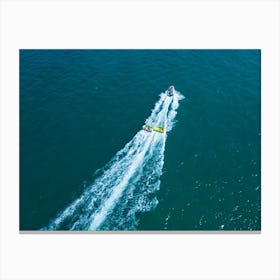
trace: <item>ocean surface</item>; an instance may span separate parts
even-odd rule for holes
[[[20,50],[20,230],[261,230],[261,50]],[[166,133],[148,132],[141,129],[144,123],[154,126],[165,126]],[[164,93],[171,84],[177,89],[173,97],[169,97]]]

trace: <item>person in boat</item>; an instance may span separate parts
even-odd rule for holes
[[[142,127],[145,131],[150,132],[152,132],[152,127],[148,125],[143,125],[143,127]]]
[[[171,96],[174,94],[174,86],[170,86],[168,89],[168,95]]]

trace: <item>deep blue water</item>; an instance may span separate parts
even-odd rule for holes
[[[106,165],[138,132],[159,98],[159,94],[172,84],[185,98],[180,101],[172,130],[168,132],[163,155],[155,152],[145,166],[141,161],[139,168],[108,212],[100,229],[175,230],[261,230],[261,54],[260,50],[20,50],[20,230],[37,230],[48,226],[74,201],[79,198],[106,170],[95,171]],[[90,196],[83,203],[83,207],[75,212],[76,217],[81,216],[90,217],[105,201],[116,188],[112,180],[109,186],[103,186],[108,193],[96,188],[90,195],[96,199],[96,208],[90,208]],[[154,183],[161,183],[157,188],[152,188],[152,183],[145,180],[161,159],[165,162]],[[69,229],[72,222],[71,214],[57,229]],[[87,229],[85,224],[78,229]]]

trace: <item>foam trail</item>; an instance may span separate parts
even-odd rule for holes
[[[112,209],[115,203],[115,202],[122,193],[125,187],[128,185],[129,181],[133,175],[137,172],[137,168],[138,168],[142,165],[144,158],[145,155],[153,139],[154,138],[149,138],[151,139],[148,139],[144,146],[142,146],[140,151],[139,152],[135,157],[132,163],[126,173],[120,184],[115,187],[112,194],[111,195],[105,202],[101,209],[98,213],[94,215],[93,220],[89,228],[90,230],[94,230],[98,229],[98,228],[105,218],[110,209]],[[166,108],[167,109],[171,101],[167,99],[167,102],[164,103],[165,111],[164,109],[165,115],[167,112]],[[152,119],[153,117],[153,113],[151,117]]]
[[[102,174],[87,188],[81,196],[69,205],[52,220],[49,225],[41,230],[57,230],[61,229],[78,230],[127,230],[136,229],[138,221],[136,217],[136,213],[148,211],[157,206],[156,192],[159,188],[162,169],[164,162],[164,154],[166,138],[166,133],[148,132],[141,130],[134,136],[132,140],[125,145],[102,170]],[[179,100],[184,98],[180,93],[176,92],[173,97],[169,97],[162,92],[159,99],[146,122],[152,126],[163,125],[170,131],[173,126],[179,104]]]
[[[127,171],[127,172],[122,180],[119,185],[118,185],[114,188],[113,192],[109,198],[107,199],[99,212],[93,216],[93,221],[90,226],[89,229],[93,230],[97,229],[104,220],[109,210],[112,209],[117,199],[122,193],[123,189],[126,187],[129,182],[130,178],[135,174],[137,169],[143,161],[146,152],[149,146],[151,141],[147,141],[143,149],[137,156]]]

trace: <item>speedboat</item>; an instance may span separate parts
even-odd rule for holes
[[[172,85],[168,88],[167,93],[168,96],[173,96],[175,91],[175,89],[173,85]]]

